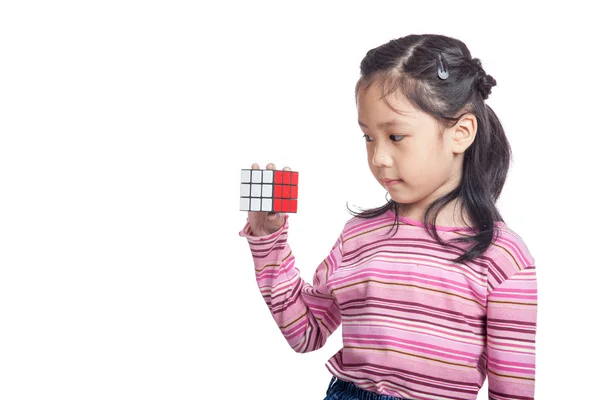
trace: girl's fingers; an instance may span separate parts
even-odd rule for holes
[[[268,163],[266,167],[266,169],[276,170],[276,166],[272,163]],[[251,168],[254,169],[260,169],[259,164],[255,163],[253,163]],[[289,167],[284,167],[283,170],[285,171],[289,171],[292,169]]]
[[[275,166],[276,165],[272,163],[268,163],[267,165],[267,169],[276,169]],[[252,169],[260,169],[260,167],[257,163],[253,163],[255,164],[252,164]],[[286,171],[290,171],[293,170],[289,167],[284,167],[283,170]]]

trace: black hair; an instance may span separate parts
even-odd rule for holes
[[[495,204],[503,188],[510,164],[511,150],[503,128],[496,114],[485,102],[497,80],[485,72],[479,59],[472,57],[469,50],[462,41],[442,35],[424,34],[401,37],[368,51],[360,64],[360,76],[355,89],[355,99],[358,99],[359,90],[368,88],[375,83],[381,86],[383,100],[389,105],[386,96],[399,89],[415,107],[432,116],[436,119],[440,128],[453,126],[461,117],[469,113],[475,115],[477,122],[477,131],[474,141],[464,153],[461,182],[458,187],[435,201],[425,210],[424,223],[428,233],[441,245],[449,245],[439,237],[435,225],[439,212],[454,199],[460,199],[461,214],[465,209],[472,221],[474,234],[455,238],[450,241],[472,244],[470,248],[452,262],[464,262],[482,255],[497,238],[496,222],[503,220]],[[361,218],[372,218],[393,210],[395,214],[395,227],[398,227],[399,204],[390,198],[383,206],[358,212],[348,209],[352,215]],[[441,78],[438,74],[438,68],[442,63],[449,75]],[[432,222],[426,221],[433,212]]]

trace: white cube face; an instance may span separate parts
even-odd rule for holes
[[[272,199],[263,198],[262,201],[262,206],[261,211],[272,211]]]
[[[261,205],[261,199],[259,198],[252,198],[250,204],[250,210],[253,211],[260,211]]]
[[[241,184],[241,196],[250,196],[250,184],[243,184],[245,183]]]
[[[254,197],[261,197],[261,185],[259,184],[252,184],[251,187],[251,196]]]
[[[261,183],[262,181],[262,171],[260,170],[252,170],[252,183]]]
[[[273,179],[274,175],[273,170],[266,170],[264,171],[263,172],[263,183],[273,183]]]
[[[262,197],[272,197],[273,195],[273,185],[269,184],[263,184],[262,187]]]
[[[249,211],[250,209],[250,199],[248,198],[241,198],[240,209],[240,210],[245,211]]]
[[[244,183],[249,183],[251,180],[251,171],[249,170],[242,170],[241,173],[241,182]]]

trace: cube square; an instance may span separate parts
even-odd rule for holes
[[[245,211],[276,212],[293,213],[297,213],[298,181],[298,172],[294,171],[246,169],[242,169],[241,174],[240,197],[240,210]]]
[[[250,184],[244,183],[242,183],[241,186],[241,196],[244,197],[249,197],[250,195]]]
[[[262,170],[252,170],[252,183],[261,183],[262,181]]]
[[[240,205],[240,209],[243,210],[249,210],[250,208],[250,198],[244,197],[243,197],[239,200],[241,200]]]
[[[260,184],[252,184],[251,187],[251,197],[261,197],[261,193],[262,193]]]
[[[273,183],[274,175],[273,170],[264,170],[263,173],[263,183]]]
[[[273,200],[270,198],[263,198],[262,201],[261,207],[261,211],[269,212],[273,211]]]
[[[245,169],[241,171],[241,182],[244,183],[250,183],[251,181],[251,170]]]
[[[273,185],[271,184],[263,184],[262,187],[262,197],[265,198],[269,198],[273,197]]]
[[[277,184],[279,184],[283,183],[283,179],[282,174],[283,176],[283,171],[275,171],[275,181],[273,181]]]

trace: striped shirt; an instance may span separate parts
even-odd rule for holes
[[[338,326],[342,326],[343,347],[327,361],[326,367],[333,375],[368,391],[409,399],[431,399],[474,400],[487,375],[490,399],[499,400],[517,399],[522,400],[534,399],[536,321],[537,317],[537,284],[534,260],[522,239],[502,222],[497,222],[499,237],[480,257],[465,263],[452,263],[469,245],[456,243],[443,247],[430,237],[422,223],[400,216],[398,230],[390,232],[396,215],[389,211],[381,216],[369,219],[352,218],[347,222],[329,254],[316,269],[312,285],[302,279],[295,265],[295,258],[287,241],[289,225],[287,214],[282,229],[267,236],[253,236],[248,222],[239,234],[248,240],[255,267],[258,286],[276,322],[292,349],[300,353],[319,349]],[[443,241],[473,233],[468,227],[436,227]]]

